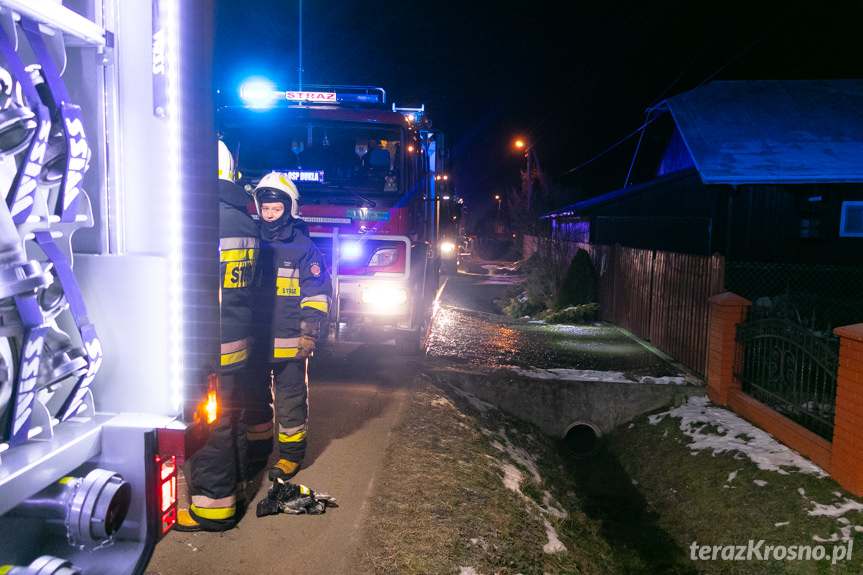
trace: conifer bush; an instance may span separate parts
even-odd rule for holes
[[[523,286],[518,292],[509,297],[508,302],[501,308],[508,316],[519,318],[527,316],[536,317],[549,323],[570,323],[575,324],[592,322],[600,318],[596,275],[588,253],[580,248],[565,269],[565,260],[560,250],[538,251],[524,263],[521,269],[525,279]],[[567,270],[565,274],[561,273],[563,269]]]
[[[570,264],[562,285],[559,291],[555,307],[557,311],[572,306],[577,306],[597,302],[598,296],[596,275],[587,250],[578,249]]]

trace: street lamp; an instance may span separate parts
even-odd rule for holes
[[[527,185],[527,213],[530,214],[532,191],[532,164],[531,159],[533,154],[532,149],[532,145],[528,145],[524,140],[519,139],[515,141],[515,146],[520,149],[524,149],[524,153],[527,163],[526,171]]]
[[[500,211],[501,207],[501,199],[500,195],[495,195],[495,197],[494,197],[498,202],[498,211]]]

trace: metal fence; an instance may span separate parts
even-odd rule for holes
[[[725,261],[725,289],[749,300],[759,307],[767,307],[779,310],[791,319],[810,328],[827,332],[839,326],[863,323],[863,266],[838,266]]]
[[[839,337],[825,336],[804,327],[795,321],[771,315],[770,311],[751,307],[747,320],[737,326],[736,340],[740,345],[736,354],[734,372],[741,382],[745,393],[767,405],[779,413],[828,440],[832,440],[839,352]]]

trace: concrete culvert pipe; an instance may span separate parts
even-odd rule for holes
[[[593,424],[588,422],[579,421],[572,423],[568,426],[563,438],[564,445],[569,452],[574,455],[580,457],[585,457],[594,454],[599,448],[601,433],[598,427]]]

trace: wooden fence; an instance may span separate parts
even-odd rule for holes
[[[648,341],[655,347],[698,374],[704,375],[706,370],[709,312],[708,297],[724,292],[724,257],[717,255],[709,257],[606,245],[578,243],[573,248],[587,250],[597,274],[599,287],[599,303],[603,311],[603,319],[625,329],[640,338]]]

